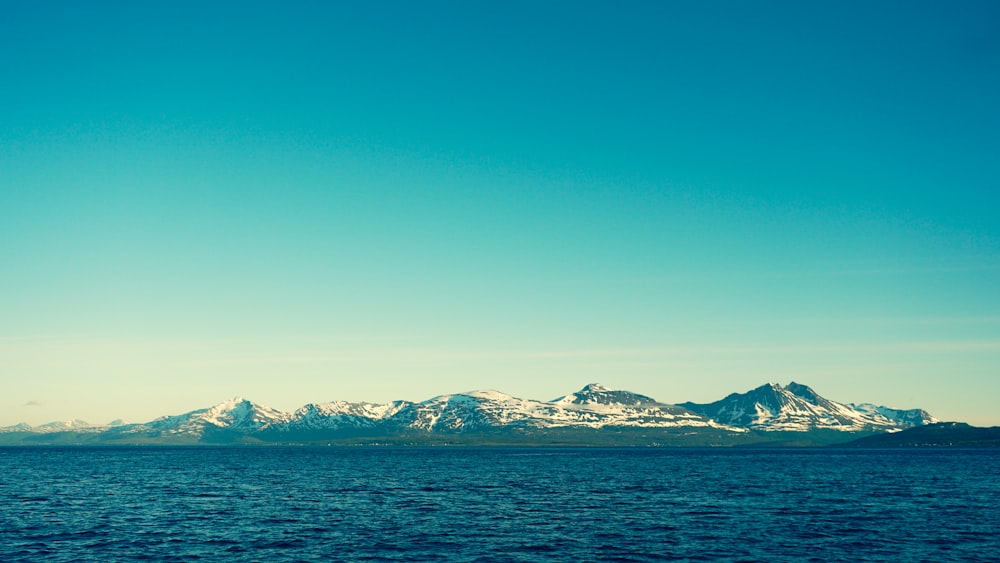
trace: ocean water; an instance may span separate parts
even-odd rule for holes
[[[0,561],[846,561],[1000,561],[1000,452],[993,450],[827,450],[468,448],[369,447],[319,448],[240,447],[230,448],[0,448]]]

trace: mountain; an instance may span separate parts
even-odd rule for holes
[[[72,420],[52,422],[35,427],[34,430],[38,432],[58,432],[75,431],[79,432],[84,431],[99,431],[102,427],[96,427],[84,421],[77,419]]]
[[[877,414],[903,426],[919,426],[931,424],[939,422],[936,418],[932,417],[927,411],[920,409],[896,409],[883,406],[877,406],[870,403],[863,403],[859,404],[851,403],[848,406],[858,411],[870,414]]]
[[[353,403],[341,401],[327,403],[308,404],[298,409],[285,421],[273,427],[284,431],[290,431],[296,428],[316,431],[354,429],[358,430],[374,428],[381,421],[391,418],[404,409],[414,404],[407,401],[398,401],[382,405],[370,403]]]
[[[0,429],[0,443],[333,443],[638,445],[699,445],[814,444],[841,442],[865,433],[896,431],[935,420],[923,410],[900,410],[866,404],[846,405],[824,399],[807,386],[791,383],[787,387],[771,384],[709,404],[665,404],[647,396],[623,390],[613,390],[596,383],[549,401],[522,399],[492,389],[437,396],[421,402],[399,401],[383,404],[345,402],[311,403],[288,413],[238,397],[204,409],[158,418],[147,423],[128,424],[117,421],[104,426],[91,426],[78,420],[35,427],[20,425]]]
[[[806,432],[816,430],[832,430],[845,432],[890,431],[937,421],[922,409],[901,410],[867,404],[843,404],[823,398],[808,386],[793,382],[784,387],[774,383],[761,386],[745,393],[734,393],[716,402],[706,404],[682,403],[678,405],[694,412],[711,418],[719,423],[763,432]]]
[[[290,417],[287,413],[238,397],[211,407],[175,416],[165,416],[143,424],[122,425],[116,426],[112,430],[123,435],[132,434],[142,434],[160,436],[202,436],[207,432],[225,430],[231,433],[250,434],[263,430],[275,424],[281,423]]]
[[[984,428],[971,426],[965,423],[955,422],[944,422],[919,426],[893,433],[872,435],[844,444],[845,447],[871,448],[910,447],[1000,447],[1000,427],[994,427]]]

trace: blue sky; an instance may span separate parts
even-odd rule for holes
[[[7,5],[0,27],[0,364],[0,425],[68,419],[140,421],[202,407],[239,395],[286,410],[312,401],[422,399],[441,393],[493,387],[521,397],[551,399],[595,381],[673,402],[713,400],[769,382],[800,381],[831,399],[926,408],[939,418],[1000,425],[1000,182],[1000,8],[989,2],[835,2],[546,3],[506,2],[107,2],[34,2]]]

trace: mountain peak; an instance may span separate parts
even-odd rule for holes
[[[216,407],[234,407],[238,405],[245,404],[254,404],[250,401],[241,396],[236,396],[231,399],[222,402],[216,405]]]
[[[598,383],[590,383],[577,392],[555,399],[551,403],[562,405],[592,406],[599,405],[616,405],[630,407],[660,405],[657,401],[649,397],[622,390],[612,390]]]
[[[465,395],[480,399],[496,401],[508,401],[516,399],[513,396],[496,390],[489,389],[489,390],[470,391],[463,394]]]
[[[779,384],[775,383],[766,383],[747,392],[747,394],[760,394],[765,393],[769,394],[780,393],[785,389]],[[740,393],[734,393],[730,395],[741,395]]]
[[[816,400],[820,397],[815,391],[808,386],[797,383],[793,381],[788,384],[784,389],[789,392],[799,397],[809,400]]]
[[[56,421],[47,423],[40,426],[40,428],[55,430],[72,430],[91,427],[91,425],[85,421],[78,419],[72,419],[65,421]]]
[[[177,417],[166,417],[157,421],[164,423],[175,421],[194,427],[202,427],[206,425],[218,428],[259,428],[287,418],[287,413],[268,407],[257,404],[242,397],[237,396],[232,399],[217,404],[209,408],[191,412]]]
[[[809,431],[815,429],[827,429],[850,432],[866,430],[889,430],[924,424],[931,417],[921,412],[896,412],[892,415],[883,407],[872,407],[860,408],[835,402],[824,398],[809,387],[792,381],[785,387],[773,383],[761,386],[745,393],[734,393],[719,401],[707,404],[681,403],[682,407],[725,424],[767,431]]]

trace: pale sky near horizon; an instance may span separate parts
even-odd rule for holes
[[[0,25],[0,426],[71,419],[141,421],[209,406],[237,395],[289,411],[309,402],[423,400],[438,394],[493,388],[524,398],[551,399],[596,381],[668,402],[708,402],[770,382],[808,384],[827,399],[926,409],[941,419],[1000,426],[1000,4],[993,2],[123,2],[38,2],[4,2]]]

